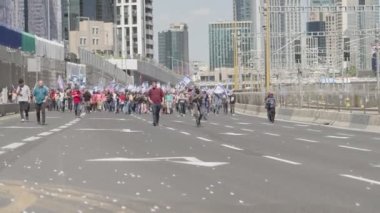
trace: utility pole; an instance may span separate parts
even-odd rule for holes
[[[50,18],[50,0],[47,0],[47,9],[48,7],[47,13],[48,13],[47,17],[48,21],[47,19],[48,23],[48,40],[51,40],[51,31],[50,27],[51,23]]]
[[[271,29],[270,22],[270,0],[266,0],[265,3],[266,4],[265,7],[265,28],[266,32],[265,41],[265,86],[266,92],[269,92],[270,88],[270,75],[271,77],[270,70],[270,46],[271,48],[270,39],[270,33]]]

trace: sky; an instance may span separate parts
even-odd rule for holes
[[[202,61],[208,63],[209,59],[208,40],[209,40],[208,33],[208,24],[212,22],[230,20],[232,20],[233,13],[232,4],[233,6],[232,0],[153,0],[154,6],[154,26],[155,48],[155,57],[158,61],[158,32],[163,31],[168,29],[171,23],[185,22],[189,26],[189,41],[190,61]]]

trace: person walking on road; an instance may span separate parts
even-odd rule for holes
[[[235,110],[236,96],[232,90],[231,93],[229,97],[230,108],[230,112],[232,116],[233,115],[235,114]]]
[[[276,101],[274,97],[273,93],[269,93],[265,100],[265,108],[267,109],[267,113],[269,121],[272,123],[274,123],[275,119],[275,114],[276,114],[275,110],[276,106]]]
[[[29,112],[31,93],[30,88],[26,85],[24,84],[24,80],[22,79],[19,80],[19,85],[16,91],[18,101],[20,109],[21,122],[27,121],[29,120],[29,116],[28,112]]]
[[[74,109],[75,115],[77,118],[80,117],[80,104],[82,100],[81,95],[81,93],[79,89],[79,86],[75,86],[75,88],[72,92],[72,94],[74,105]]]
[[[49,92],[46,86],[44,86],[44,84],[42,80],[41,79],[38,83],[38,86],[34,89],[33,94],[35,101],[36,114],[37,118],[37,123],[41,125],[45,125],[46,117],[46,112],[45,110],[46,106],[46,102],[48,98],[49,94]]]
[[[157,87],[157,82],[155,81],[152,82],[152,87],[149,91],[148,94],[149,102],[151,103],[152,107],[153,122],[153,126],[158,126],[159,124],[159,120],[160,112],[162,104],[164,101],[164,94],[162,89]]]

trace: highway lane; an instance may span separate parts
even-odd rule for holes
[[[7,210],[21,206],[29,212],[51,212],[58,205],[61,212],[93,211],[98,212],[277,212],[376,212],[380,207],[378,200],[380,196],[380,163],[378,134],[368,133],[304,124],[281,122],[271,125],[264,119],[240,115],[236,116],[213,116],[199,128],[195,127],[195,123],[190,116],[180,117],[175,115],[163,116],[160,127],[152,127],[149,115],[137,115],[131,116],[109,113],[95,113],[86,115],[81,119],[75,119],[71,114],[50,113],[49,125],[42,128],[16,129],[7,127],[23,125],[37,127],[34,123],[20,124],[17,119],[0,120],[0,138],[2,147],[8,146],[0,157],[2,163],[0,172],[2,188],[7,190],[0,191],[0,205]],[[12,193],[24,192],[25,198],[12,195]],[[36,140],[21,142],[29,138]]]

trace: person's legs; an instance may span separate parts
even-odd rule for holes
[[[40,124],[41,122],[41,118],[40,120],[41,116],[40,118],[41,110],[41,108],[42,104],[35,104],[36,111],[36,115],[37,123]]]
[[[157,106],[156,104],[156,123],[158,126],[160,117],[161,106],[159,103]]]
[[[24,102],[19,102],[20,116],[22,121],[24,121],[25,117],[24,119],[24,113],[25,109]]]
[[[27,102],[25,102],[25,117],[26,121],[29,121],[29,116],[30,104]]]
[[[41,112],[42,116],[41,117],[41,122],[42,120],[41,124],[44,125],[46,120],[46,115],[45,104],[41,104]]]

